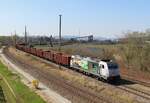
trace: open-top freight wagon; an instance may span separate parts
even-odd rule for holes
[[[41,49],[36,49],[36,54],[38,57],[45,58],[43,56],[43,52],[45,52]]]
[[[30,48],[30,53],[34,55],[38,54],[36,52],[36,48]]]
[[[43,58],[48,59],[46,60],[50,60],[50,55],[51,51],[44,51],[43,54]]]

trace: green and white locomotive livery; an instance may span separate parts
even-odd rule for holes
[[[116,63],[111,60],[94,60],[89,57],[82,57],[78,55],[73,55],[71,56],[70,67],[77,69],[78,69],[85,72],[89,74],[91,74],[105,80],[110,80],[119,79],[120,77],[119,67],[118,67],[117,63]]]

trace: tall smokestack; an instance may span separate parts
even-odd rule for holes
[[[27,44],[27,34],[26,25],[25,28],[25,44]]]

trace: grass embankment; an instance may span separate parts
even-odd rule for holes
[[[14,94],[13,96],[13,94],[8,86],[4,80],[4,79],[1,78],[0,85],[2,87],[1,90],[2,88],[1,92],[3,92],[4,98],[1,94],[1,98],[0,103],[2,102],[3,103],[16,103],[16,99]]]
[[[5,78],[13,90],[15,94],[15,95],[14,97],[9,88],[8,87],[4,82],[5,81],[2,81],[1,79],[0,84],[3,88],[5,97],[7,101],[7,103],[45,103],[44,100],[43,100],[36,94],[21,82],[20,77],[16,74],[15,74],[8,70],[9,69],[0,62],[0,73],[3,77],[4,78]],[[16,95],[16,99],[15,97]]]

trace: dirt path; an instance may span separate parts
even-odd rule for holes
[[[70,103],[72,102],[68,100],[63,97],[49,88],[41,82],[39,84],[40,89],[38,90],[33,88],[31,84],[32,80],[36,80],[36,78],[32,76],[28,73],[24,71],[17,66],[16,64],[12,63],[13,62],[7,59],[9,58],[6,58],[4,54],[3,55],[1,50],[0,53],[1,51],[0,57],[1,61],[6,65],[7,65],[10,70],[16,73],[20,73],[18,74],[22,77],[22,81],[25,82],[23,83],[33,90],[39,95],[48,103]]]

